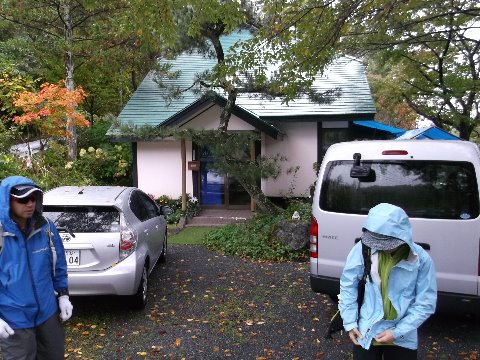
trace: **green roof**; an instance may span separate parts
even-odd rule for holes
[[[338,90],[339,95],[333,102],[325,104],[314,103],[306,95],[286,104],[282,102],[281,98],[269,99],[242,93],[238,94],[236,104],[237,113],[243,119],[242,115],[248,115],[251,121],[257,120],[259,126],[270,126],[269,122],[307,119],[315,121],[333,116],[352,116],[358,118],[371,118],[375,112],[375,108],[362,63],[355,59],[343,56],[331,64],[325,73],[315,79],[312,88],[320,92],[334,88]],[[137,125],[171,125],[181,117],[188,116],[189,109],[199,102],[202,97],[206,96],[204,92],[191,89],[182,93],[181,97],[168,101],[169,88],[187,89],[192,86],[196,76],[212,68],[217,63],[215,59],[194,51],[181,54],[173,60],[161,62],[172,64],[170,71],[179,71],[179,76],[174,79],[161,79],[167,88],[160,87],[154,79],[154,72],[150,72],[142,82],[119,115],[118,119],[121,123]],[[238,41],[243,41],[252,37],[251,33],[245,30],[241,30],[221,38],[226,53]],[[217,104],[222,97],[220,93],[213,98]]]

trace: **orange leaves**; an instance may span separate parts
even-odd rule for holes
[[[41,90],[37,93],[26,91],[20,92],[16,97],[14,101],[14,105],[20,108],[25,114],[13,118],[14,122],[21,125],[30,124],[34,124],[38,125],[43,133],[52,136],[67,136],[66,126],[74,125],[84,127],[88,127],[89,123],[85,116],[78,112],[77,108],[84,100],[87,95],[85,91],[79,87],[72,91],[67,90],[61,83],[54,84],[45,83],[41,85]]]

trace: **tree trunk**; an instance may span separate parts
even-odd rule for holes
[[[220,121],[218,130],[222,132],[226,132],[228,129],[229,119],[230,119],[233,108],[235,106],[237,95],[237,90],[236,88],[229,91],[227,101],[221,112]]]
[[[65,32],[65,51],[64,58],[66,74],[65,85],[68,91],[73,91],[75,87],[74,80],[74,66],[72,44],[73,46],[73,29],[71,15],[71,5],[68,0],[62,4]],[[75,161],[77,154],[77,140],[76,127],[71,117],[67,115],[66,122],[66,126],[68,150],[68,161]]]
[[[253,184],[241,178],[236,177],[236,178],[244,189],[245,189],[254,200],[256,202],[256,206],[262,211],[267,214],[273,216],[278,215],[282,210],[270,200],[265,195],[259,187],[255,184]]]

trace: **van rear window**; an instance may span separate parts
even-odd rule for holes
[[[112,207],[86,206],[49,206],[45,205],[43,210],[43,214],[52,221],[61,233],[61,231],[85,233],[104,232],[119,232],[120,214],[118,210]]]
[[[402,207],[410,217],[415,217],[437,219],[454,219],[465,220],[479,217],[479,198],[477,181],[473,164],[466,162],[423,161],[410,161],[362,161],[362,165],[369,165],[374,172],[374,176],[365,181],[350,177],[350,171],[353,165],[353,161],[335,161],[327,164],[322,186],[320,198],[320,208],[326,211],[354,214],[367,214],[370,208],[382,202],[386,202]]]

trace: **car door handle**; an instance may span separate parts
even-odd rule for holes
[[[430,244],[426,243],[424,243],[418,242],[420,243],[415,243],[420,246],[425,250],[429,250],[431,249]]]

